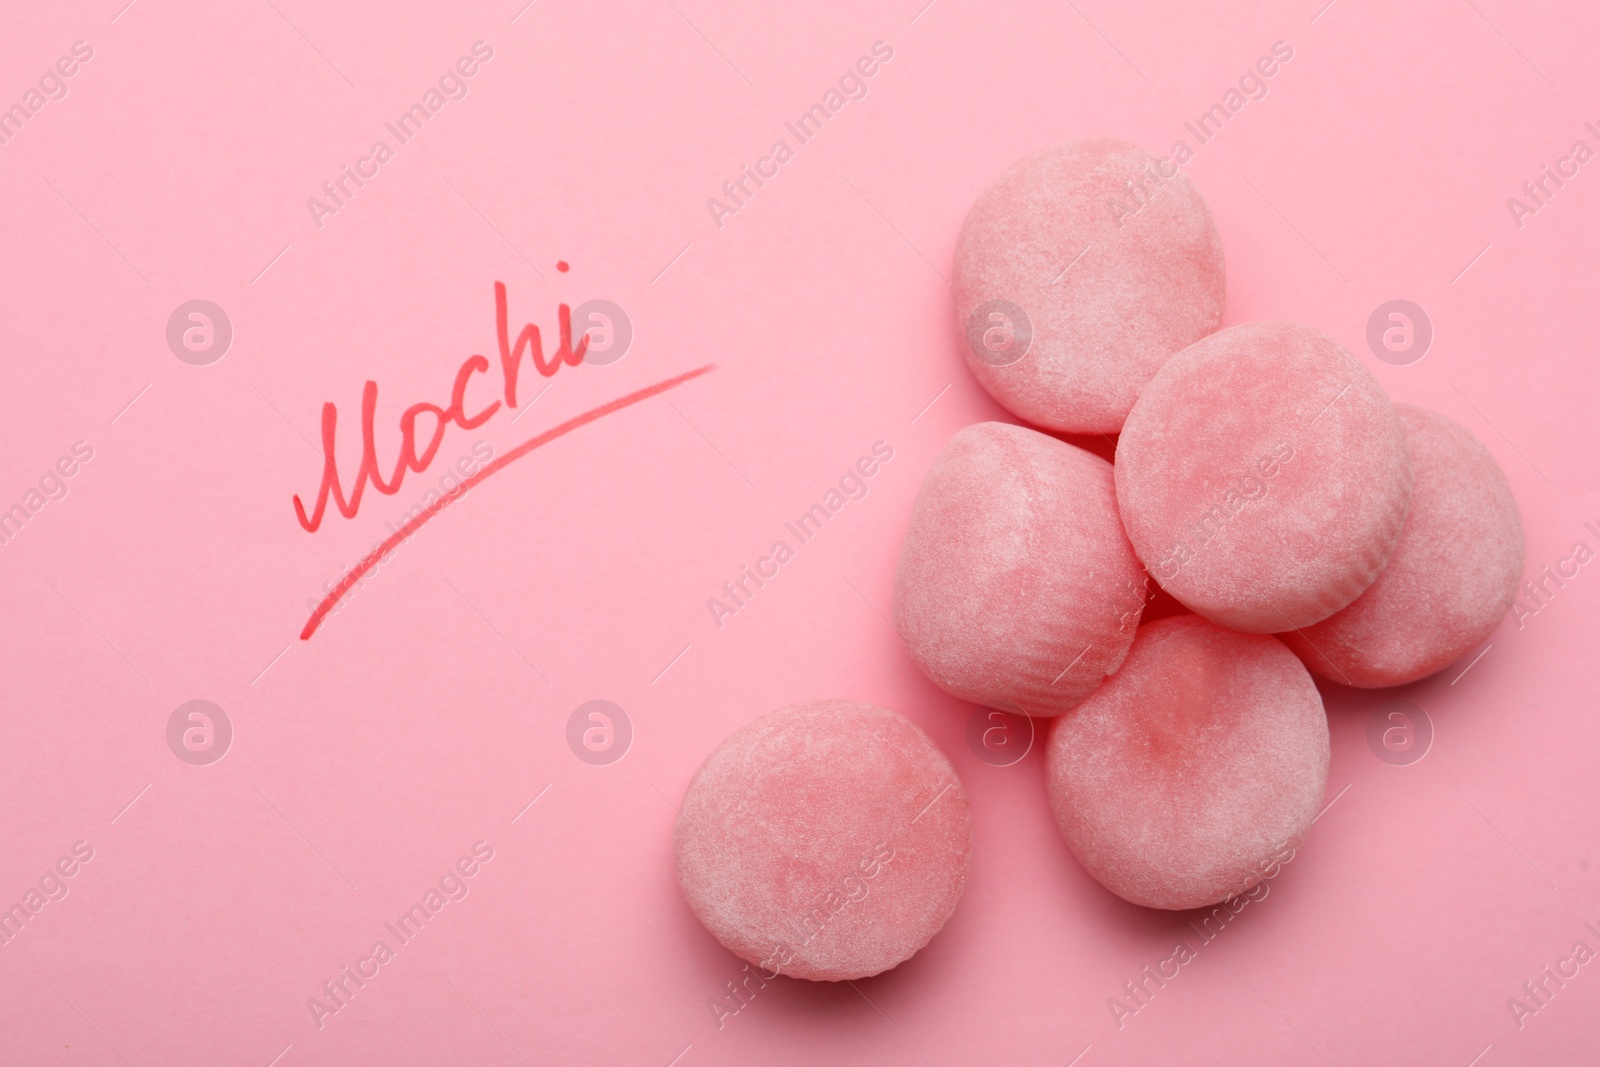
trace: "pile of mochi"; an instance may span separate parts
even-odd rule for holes
[[[1222,327],[1225,282],[1222,246],[1205,200],[1178,167],[1121,141],[1092,140],[1043,151],[1017,162],[977,198],[959,234],[953,282],[969,369],[998,403],[1029,425],[983,422],[956,432],[926,475],[915,501],[894,584],[894,622],[918,668],[948,694],[1000,711],[1054,720],[1046,748],[1045,791],[1068,850],[1104,888],[1140,906],[1180,910],[1215,904],[1251,890],[1306,836],[1324,801],[1330,749],[1326,714],[1313,676],[1362,689],[1403,685],[1439,671],[1483,643],[1510,608],[1523,568],[1523,532],[1506,476],[1472,433],[1438,412],[1393,402],[1362,362],[1317,329],[1280,321]],[[905,716],[864,703],[831,699],[784,708],[744,726],[715,749],[690,784],[675,831],[679,881],[694,913],[723,945],[770,976],[836,980],[874,975],[911,957],[945,925],[964,888],[972,840],[967,796],[948,758]],[[1141,625],[1152,580],[1187,610]],[[1114,443],[1114,463],[1063,439],[1066,434]]]

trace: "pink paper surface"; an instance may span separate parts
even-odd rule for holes
[[[988,5],[959,0],[751,5],[705,0],[471,0],[449,5],[101,0],[8,7],[0,40],[0,105],[21,104],[0,147],[0,509],[24,508],[2,549],[0,905],[41,903],[0,948],[0,1062],[23,1064],[1080,1064],[1565,1064],[1595,1061],[1600,965],[1572,963],[1577,942],[1600,951],[1595,772],[1600,453],[1593,445],[1596,228],[1600,147],[1599,13],[1579,3],[1442,2]],[[1065,852],[1044,800],[1040,751],[998,768],[967,747],[971,707],[944,696],[917,672],[888,623],[893,567],[920,475],[956,428],[1003,415],[964,370],[947,279],[959,222],[978,191],[1015,157],[1055,142],[1105,134],[1165,152],[1183,138],[1229,257],[1228,323],[1287,318],[1323,328],[1371,367],[1394,398],[1436,407],[1478,433],[1509,474],[1528,530],[1528,577],[1547,583],[1474,661],[1396,693],[1324,689],[1334,744],[1327,811],[1267,894],[1207,942],[1192,916],[1142,911],[1102,891]],[[907,965],[853,986],[775,980],[732,1013],[726,987],[742,967],[695,922],[678,892],[670,847],[675,804],[710,747],[756,714],[823,695],[863,699],[905,712],[950,754],[971,795],[976,845],[967,894],[945,931]],[[323,403],[338,405],[340,471],[356,471],[363,383],[378,382],[377,450],[388,474],[407,405],[449,402],[457,368],[474,353],[494,364],[469,387],[469,408],[497,395],[494,283],[506,284],[512,333],[533,322],[553,349],[559,305],[607,299],[626,311],[633,343],[620,361],[523,372],[518,401],[472,430],[449,427],[429,468],[306,533],[290,501],[316,496]],[[497,456],[589,409],[711,362],[715,371],[578,428],[500,469],[420,528],[304,642],[309,607],[479,449]],[[196,298],[223,308],[234,336],[222,359],[196,366],[168,347],[168,317]],[[1395,298],[1421,306],[1434,334],[1422,359],[1396,366],[1367,345],[1368,318]],[[568,718],[594,698],[622,708],[633,733],[624,759],[597,766],[568,745]],[[233,732],[224,758],[197,766],[168,743],[169,719],[191,699],[220,706]],[[1433,724],[1427,757],[1402,766],[1380,760],[1368,724],[1399,699]],[[879,441],[894,454],[808,543],[785,532]],[[1205,144],[1187,129],[1281,40],[1294,52]],[[878,43],[893,53],[804,144],[787,129]],[[784,539],[796,550],[743,607],[717,618],[706,602]],[[478,43],[493,56],[443,84],[438,111],[404,144],[387,129]],[[1138,1002],[1124,989],[1184,940],[1196,957]],[[388,929],[442,881],[451,896],[408,941]],[[770,174],[732,213],[707,207],[747,164]],[[322,190],[348,167],[369,170],[333,204]]]

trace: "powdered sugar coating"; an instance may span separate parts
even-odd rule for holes
[[[1469,430],[1445,416],[1413,405],[1396,405],[1412,461],[1414,484],[1407,521],[1386,567],[1371,586],[1350,605],[1327,619],[1282,637],[1312,671],[1333,681],[1365,688],[1404,684],[1437,672],[1488,639],[1514,601],[1524,565],[1524,537],[1517,504],[1503,472],[1487,449]]]
[[[1303,325],[1268,322],[1229,327],[1190,346],[1164,366],[1135,404],[1117,444],[1115,471],[1119,505],[1128,536],[1153,578],[1185,605],[1220,624],[1246,632],[1278,632],[1309,626],[1351,603],[1377,578],[1401,533],[1411,492],[1411,464],[1398,418],[1384,389],[1364,366],[1333,340]]]
[[[918,493],[896,574],[895,623],[915,661],[929,678],[954,696],[1003,710],[1036,716],[1054,716],[1074,706],[1121,663],[1134,636],[1143,605],[1146,579],[1117,517],[1112,465],[1081,449],[1021,426],[993,422],[970,425],[953,436],[928,472]]]
[[[965,341],[962,346],[972,373],[1001,405],[1031,423],[1068,432],[1117,432],[1143,386],[1170,356],[1219,326],[1226,292],[1222,246],[1208,207],[1193,183],[1169,160],[1162,162],[1133,144],[1100,138],[1047,149],[1019,160],[980,195],[966,217],[956,246],[954,282],[958,327],[964,338],[976,309],[998,299],[1020,306],[1032,326],[1032,344],[1022,359],[999,367],[983,360]]]
[[[775,973],[816,980],[855,979],[893,968],[924,947],[949,919],[964,888],[970,856],[971,821],[966,794],[949,761],[920,728],[898,713],[857,701],[823,700],[795,705],[764,716],[734,732],[711,753],[690,784],[677,824],[675,839],[679,882],[691,909],[718,941],[770,977]]]
[[[1285,850],[1298,846],[1316,816],[1325,790],[1330,751],[1328,727],[1320,696],[1303,665],[1276,637],[1233,633],[1194,615],[1162,619],[1142,627],[1123,668],[1078,708],[1057,720],[1047,747],[1047,788],[1058,825],[1075,858],[1106,888],[1137,905],[1177,910],[1212,904],[1250,889]]]

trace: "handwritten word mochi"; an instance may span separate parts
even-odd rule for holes
[[[1414,466],[1414,485],[1409,513],[1393,554],[1373,585],[1344,610],[1299,632],[1282,637],[1314,673],[1344,684],[1369,688],[1404,684],[1437,672],[1487,640],[1512,605],[1523,573],[1524,539],[1518,508],[1504,473],[1482,443],[1464,427],[1444,415],[1411,405],[1396,405]]]
[[[979,195],[962,225],[955,255],[954,292],[964,351],[973,375],[1002,406],[1031,423],[1059,431],[1116,433],[1143,387],[1169,357],[1220,325],[1225,293],[1223,249],[1208,207],[1191,180],[1171,161],[1124,142],[1099,138],[1056,147],[1022,158]]]
[[[1092,696],[1055,723],[1046,751],[1047,791],[1060,831],[1080,864],[1110,892],[1141,906],[1179,910],[1209,905],[1243,893],[1275,872],[1274,859],[1301,843],[1322,804],[1330,756],[1329,732],[1320,695],[1304,666],[1276,637],[1233,633],[1192,614],[1158,620],[1142,627],[1123,668]]]
[[[1305,326],[1265,321],[1226,328],[1180,352],[1160,370],[1135,405],[1118,441],[1114,467],[1122,519],[1135,550],[1158,583],[1191,610],[1230,628],[1256,634],[1307,627],[1351,603],[1378,577],[1401,533],[1411,493],[1412,468],[1398,416],[1386,392],[1366,368],[1333,340]]]
[[[964,889],[970,856],[971,820],[966,793],[949,761],[924,732],[903,716],[868,703],[822,699],[777,710],[735,731],[711,753],[692,780],[680,811],[675,836],[679,884],[693,912],[719,942],[770,978],[777,972],[814,981],[865,978],[894,967],[924,947],[950,917]]]
[[[951,438],[927,474],[917,496],[898,565],[894,601],[895,623],[917,665],[938,686],[961,699],[1016,713],[1049,717],[1073,707],[1121,664],[1134,637],[1144,602],[1146,578],[1117,517],[1112,465],[1086,451],[1025,427],[989,421],[968,426]]]

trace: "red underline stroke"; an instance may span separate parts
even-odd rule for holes
[[[514,461],[542,446],[604,416],[633,405],[709,372],[715,368],[715,364],[708,364],[615,399],[576,416],[528,440],[487,464],[477,472],[463,481],[452,494],[446,494],[420,514],[404,524],[353,568],[316,608],[300,633],[300,640],[309,640],[333,606],[369,571],[397,546],[451,503],[465,495],[466,491]]]

